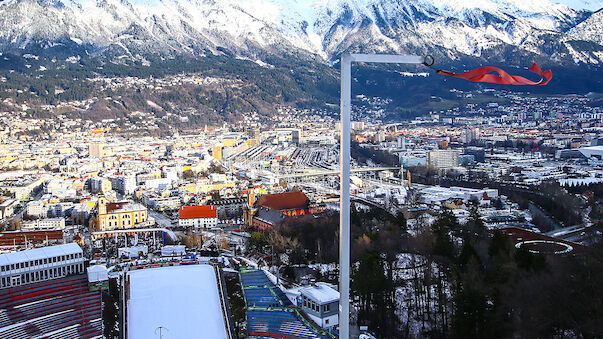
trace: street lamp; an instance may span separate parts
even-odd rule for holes
[[[429,60],[420,56],[402,55],[396,55],[348,54],[343,54],[340,62],[341,72],[341,107],[340,176],[341,180],[340,191],[340,272],[339,276],[340,282],[339,323],[339,338],[348,339],[350,334],[349,313],[350,265],[350,182],[351,110],[351,62],[382,63],[409,64],[419,65],[424,64],[430,66],[433,62],[433,58]]]

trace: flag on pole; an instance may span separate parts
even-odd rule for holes
[[[547,85],[552,78],[552,70],[543,71],[535,62],[529,70],[542,78],[538,81],[533,81],[523,77],[522,76],[512,75],[497,67],[490,66],[482,67],[462,73],[455,73],[443,70],[436,70],[437,74],[459,78],[474,82],[481,82],[501,84],[512,85]],[[489,74],[493,72],[499,73],[497,74]]]

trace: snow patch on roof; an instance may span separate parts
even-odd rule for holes
[[[321,304],[333,302],[338,301],[340,297],[340,293],[331,285],[323,282],[319,282],[314,286],[306,287],[300,289],[300,293],[305,296]]]
[[[13,252],[0,255],[0,265],[4,265],[24,262],[58,256],[73,254],[82,253],[82,250],[78,244],[74,243],[70,243],[68,244],[58,245],[39,248],[17,252]]]

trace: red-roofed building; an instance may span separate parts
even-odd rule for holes
[[[286,217],[292,217],[305,215],[322,213],[326,210],[326,206],[311,203],[309,198],[303,192],[297,191],[279,193],[262,195],[255,205],[254,209],[250,210],[250,214],[247,218],[248,224],[256,229],[263,231],[267,231],[286,220]]]
[[[302,211],[307,209],[309,205],[310,200],[303,192],[297,191],[288,192],[262,195],[257,202],[258,207],[264,207],[283,212],[288,211]],[[295,215],[305,213],[296,213]]]
[[[106,206],[107,213],[112,213],[116,211],[121,209],[129,203],[126,201],[122,201],[124,202],[119,202],[107,203]]]
[[[200,206],[184,206],[180,208],[179,213],[179,227],[191,227],[196,229],[216,227],[218,222],[217,213],[217,208],[213,205],[204,205]]]

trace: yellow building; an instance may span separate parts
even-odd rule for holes
[[[251,147],[257,144],[255,139],[250,139],[246,141],[245,144],[247,147]]]
[[[443,206],[449,209],[460,209],[466,207],[461,199],[451,199],[442,203]]]
[[[63,148],[59,148],[58,151],[61,154],[72,154],[77,153],[77,150],[75,148],[71,147],[61,147]]]
[[[107,192],[111,190],[112,190],[112,184],[110,180],[108,179],[102,179],[100,187],[101,188],[101,192]]]
[[[225,188],[236,188],[235,183],[231,182],[224,182],[212,183],[207,180],[200,180],[195,183],[188,183],[184,185],[184,190],[189,193],[197,194],[202,193],[208,193],[214,191],[219,191]]]
[[[212,155],[215,159],[219,161],[222,160],[222,147],[220,146],[214,146],[212,150]]]
[[[80,204],[88,206],[91,210],[94,209],[95,205],[97,204],[97,200],[95,200],[92,198],[86,198],[88,199],[83,199],[79,201]]]
[[[237,139],[231,138],[224,138],[222,142],[225,147],[234,147],[237,143]]]
[[[125,229],[134,227],[138,224],[146,222],[148,217],[146,207],[138,203],[128,202],[122,202],[108,203],[105,197],[101,196],[98,200],[98,212],[99,226],[100,230]]]

